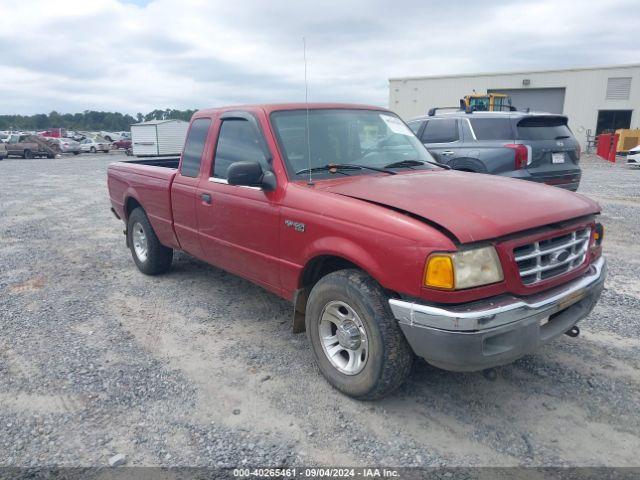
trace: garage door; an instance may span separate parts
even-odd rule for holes
[[[511,96],[513,106],[520,110],[525,110],[528,108],[533,111],[540,111],[552,113],[563,113],[563,109],[565,93],[565,88],[543,88],[539,89],[489,89],[488,93],[504,93]]]

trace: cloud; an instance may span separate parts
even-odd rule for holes
[[[129,113],[146,112],[156,108],[202,108],[219,105],[258,102],[299,101],[304,99],[302,36],[307,37],[310,98],[315,101],[342,101],[387,105],[389,77],[630,63],[640,58],[640,43],[631,41],[626,26],[637,24],[640,17],[635,0],[613,0],[609,2],[566,0],[464,2],[460,0],[438,1],[327,0],[323,1],[247,0],[242,2],[191,0],[82,1],[78,0],[4,0],[2,9],[3,27],[0,31],[0,90],[2,97],[0,113],[76,112],[87,109],[116,110]]]

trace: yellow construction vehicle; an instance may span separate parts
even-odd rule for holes
[[[473,94],[467,95],[461,100],[461,107],[464,101],[464,106],[466,110],[477,111],[508,111],[513,110],[511,103],[511,99],[509,95],[497,93],[478,94],[474,92]]]

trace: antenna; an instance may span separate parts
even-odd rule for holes
[[[311,150],[310,141],[309,116],[308,90],[307,71],[306,48],[306,39],[303,35],[302,39],[303,43],[304,74],[305,88],[306,119],[307,148],[308,162],[308,168],[309,178],[307,183],[310,187],[313,185],[312,176]]]

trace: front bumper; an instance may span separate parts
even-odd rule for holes
[[[472,303],[447,307],[430,305],[396,299],[389,300],[390,307],[404,334],[415,353],[437,367],[455,371],[475,371],[506,364],[534,351],[541,345],[569,330],[579,321],[590,313],[597,302],[603,289],[606,275],[606,260],[602,257],[593,263],[584,275],[562,286],[528,297],[505,295]]]

